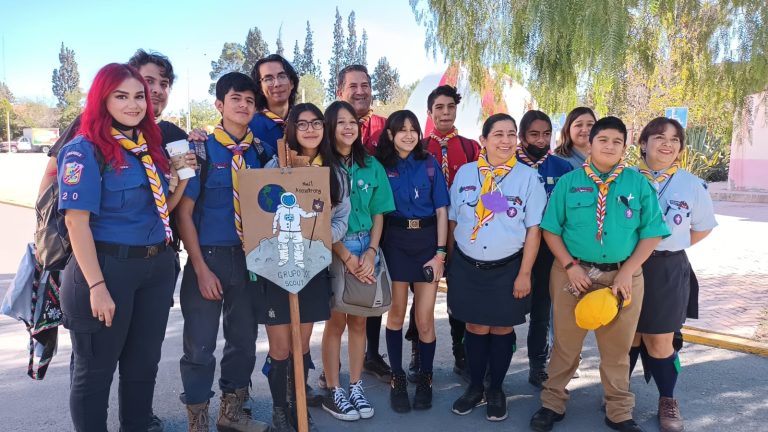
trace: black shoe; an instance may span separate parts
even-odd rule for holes
[[[305,392],[306,394],[306,402],[309,407],[320,407],[323,401],[324,395],[322,391],[315,391],[312,387],[307,384]]]
[[[605,420],[606,425],[612,429],[622,432],[643,432],[643,429],[632,419],[631,419],[616,423],[613,422],[606,417]]]
[[[529,375],[528,379],[529,383],[535,387],[540,389],[543,387],[543,383],[548,379],[548,375],[545,369],[531,368],[529,371]]]
[[[492,421],[501,421],[507,418],[508,415],[507,410],[507,405],[506,396],[501,389],[487,389],[486,394],[487,405],[486,407],[487,411],[486,416],[487,420]]]
[[[391,390],[390,391],[390,400],[392,409],[398,413],[405,413],[410,412],[411,407],[407,391],[407,382],[405,374],[402,372],[397,374],[393,374],[390,383]]]
[[[423,410],[431,408],[432,404],[432,382],[433,374],[420,372],[418,375],[418,380],[413,403],[413,409],[418,410]]]
[[[407,376],[408,381],[412,383],[417,383],[419,378],[420,358],[418,346],[418,342],[412,342],[411,357],[410,362],[408,367]]]
[[[476,407],[486,403],[484,396],[484,390],[481,386],[475,387],[469,386],[465,391],[463,395],[454,402],[452,408],[452,412],[459,415],[464,415],[468,414]]]
[[[559,414],[550,409],[542,407],[534,414],[530,421],[530,427],[533,431],[540,432],[548,432],[552,430],[554,423],[563,420],[565,414]]]
[[[381,355],[377,354],[372,354],[366,357],[363,367],[363,371],[374,376],[379,380],[383,382],[390,382],[392,373],[390,366],[385,362]]]
[[[162,420],[157,416],[153,413],[150,418],[150,422],[147,429],[147,432],[163,432],[164,429]]]
[[[272,418],[272,424],[270,428],[269,427],[269,432],[295,432],[296,430],[291,424],[289,411],[288,407],[273,407]]]

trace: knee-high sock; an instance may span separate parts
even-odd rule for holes
[[[656,383],[660,397],[666,397],[673,398],[674,390],[679,373],[680,367],[679,358],[676,352],[669,357],[664,359],[659,359],[649,356],[648,358],[647,365]]]
[[[640,346],[635,346],[637,347],[632,346],[629,352],[629,363],[630,361],[629,375],[631,376],[635,368],[640,354],[641,348]]]
[[[490,389],[501,389],[504,378],[511,362],[513,354],[516,349],[516,334],[513,332],[505,335],[491,335],[490,352],[489,366],[490,370]]]
[[[380,333],[382,322],[382,316],[373,316],[366,319],[366,337],[367,341],[366,356],[369,358],[374,355],[379,354],[380,337]]]
[[[393,373],[404,373],[402,366],[402,357],[403,335],[402,329],[398,330],[392,330],[387,328],[385,333],[386,335],[386,342],[390,363],[391,369]]]
[[[428,343],[419,340],[420,364],[419,366],[422,373],[432,373],[433,369],[433,363],[435,354],[436,346],[436,340],[432,342]]]
[[[488,334],[480,335],[467,330],[464,336],[464,341],[467,364],[469,370],[471,381],[470,385],[474,387],[482,387],[487,366],[490,349],[491,335]]]
[[[288,370],[289,360],[276,360],[268,356],[263,367],[262,372],[267,376],[274,407],[281,407],[285,408],[288,404],[287,400]]]

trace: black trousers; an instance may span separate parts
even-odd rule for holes
[[[532,269],[532,286],[530,318],[529,329],[527,339],[527,345],[530,369],[545,369],[550,349],[549,342],[549,336],[551,305],[552,304],[549,290],[550,274],[554,260],[554,256],[548,248],[546,243],[542,241]]]
[[[108,289],[116,307],[112,327],[107,327],[91,314],[90,290],[74,255],[62,272],[61,299],[65,327],[69,329],[72,345],[70,408],[74,429],[79,432],[106,432],[109,393],[115,369],[119,367],[119,418],[122,432],[145,431],[150,420],[155,383],[174,287],[174,251],[169,248],[150,258],[124,258],[98,253],[97,257]]]

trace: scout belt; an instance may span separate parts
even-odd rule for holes
[[[479,261],[472,258],[468,256],[459,249],[457,244],[454,249],[464,260],[471,264],[475,267],[482,270],[488,270],[504,266],[521,257],[522,255],[522,249],[510,256],[499,260],[491,261]]]
[[[404,228],[409,229],[418,229],[427,228],[436,225],[436,216],[432,216],[425,218],[418,218],[412,219],[396,217],[397,216],[387,216],[387,224],[391,226],[395,226]]]
[[[148,246],[131,246],[108,243],[100,242],[95,242],[95,245],[97,252],[123,259],[130,258],[149,258],[157,255],[169,247],[164,241],[157,244]]]
[[[622,261],[618,263],[596,263],[579,259],[580,258],[576,258],[581,265],[588,267],[593,267],[599,270],[604,272],[617,271],[622,263],[623,264],[626,260]]]

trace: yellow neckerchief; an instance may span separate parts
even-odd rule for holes
[[[166,241],[172,240],[172,232],[170,226],[169,212],[167,207],[166,196],[160,178],[153,160],[149,152],[148,146],[142,133],[140,131],[136,142],[132,141],[115,128],[111,128],[111,133],[113,137],[123,148],[136,156],[143,164],[153,196],[157,211],[160,217],[164,227]]]
[[[447,183],[449,180],[449,172],[448,149],[447,144],[450,140],[458,135],[458,130],[454,127],[451,132],[450,132],[444,136],[440,136],[438,131],[435,128],[430,134],[430,139],[433,139],[439,143],[441,150],[441,154],[442,158],[441,163],[441,168]]]
[[[542,158],[535,162],[533,162],[523,148],[522,144],[518,144],[516,151],[517,158],[530,167],[537,170],[539,166],[544,163],[544,161],[548,158],[552,151],[548,151]]]
[[[480,198],[475,206],[476,223],[471,234],[470,241],[472,244],[476,239],[479,231],[482,226],[493,218],[493,212],[485,208],[482,199],[483,195],[491,192],[498,187],[495,181],[495,177],[503,177],[509,173],[517,163],[517,159],[512,157],[502,165],[495,167],[491,166],[487,160],[487,153],[484,147],[480,153],[477,163],[479,173],[482,180],[482,185],[480,191]]]
[[[360,125],[362,125],[366,123],[370,120],[374,113],[372,109],[369,109],[368,113],[365,115],[361,117],[360,117],[358,121]]]
[[[237,174],[239,170],[244,168],[244,161],[243,154],[253,144],[253,134],[248,127],[245,137],[238,144],[234,140],[224,129],[221,123],[214,129],[214,139],[233,153],[231,165],[231,171],[233,190],[233,196],[235,227],[238,235],[242,242],[244,240],[243,233],[239,195],[239,182]]]
[[[598,230],[597,232],[596,239],[602,243],[602,239],[606,209],[606,200],[610,185],[623,171],[625,167],[624,163],[621,160],[604,182],[594,171],[591,166],[591,157],[588,157],[582,165],[587,175],[598,187],[598,196],[596,210],[596,217]]]
[[[310,166],[315,167],[322,167],[323,165],[323,161],[322,156],[318,153],[310,162]]]
[[[659,185],[669,179],[678,170],[680,165],[679,161],[675,161],[673,164],[657,177],[654,177],[645,160],[641,158],[639,165],[639,172],[642,174],[653,184],[658,192]]]
[[[263,114],[274,122],[282,128],[284,129],[285,127],[285,120],[281,117],[267,108],[266,108],[262,110]]]

